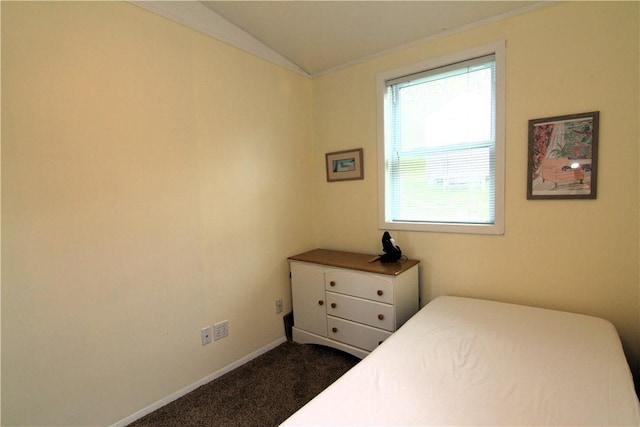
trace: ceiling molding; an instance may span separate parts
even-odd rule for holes
[[[310,78],[310,74],[305,71],[243,30],[197,1],[156,1],[130,0],[129,2],[144,9],[179,23],[210,36],[223,42],[252,54],[265,60],[283,67]]]
[[[373,54],[344,63],[337,66],[326,69],[311,75],[313,77],[317,77],[346,68],[398,51],[404,50],[420,44],[446,37],[478,27],[485,25],[514,16],[529,12],[561,2],[563,0],[546,0],[548,1],[537,2],[525,7],[481,20],[443,31],[437,34],[423,38],[388,49],[382,50]]]

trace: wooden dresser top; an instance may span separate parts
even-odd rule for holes
[[[363,271],[372,273],[396,276],[418,264],[420,261],[403,258],[401,261],[393,263],[382,263],[378,260],[373,262],[368,262],[377,255],[355,253],[324,249],[316,249],[307,252],[292,256],[287,259],[292,260],[306,262],[342,268]]]

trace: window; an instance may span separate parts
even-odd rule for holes
[[[455,232],[487,234],[504,234],[504,41],[378,75],[379,146],[379,224],[381,229]]]

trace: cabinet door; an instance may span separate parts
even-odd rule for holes
[[[316,266],[297,262],[291,262],[292,292],[292,296],[294,319],[294,326],[305,331],[326,337],[327,333],[326,306],[325,301],[325,292],[324,269]]]

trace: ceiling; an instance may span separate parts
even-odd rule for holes
[[[308,75],[315,76],[415,43],[533,9],[550,3],[545,1],[315,1],[244,1],[159,2],[133,1],[138,5],[197,29],[229,43]]]

